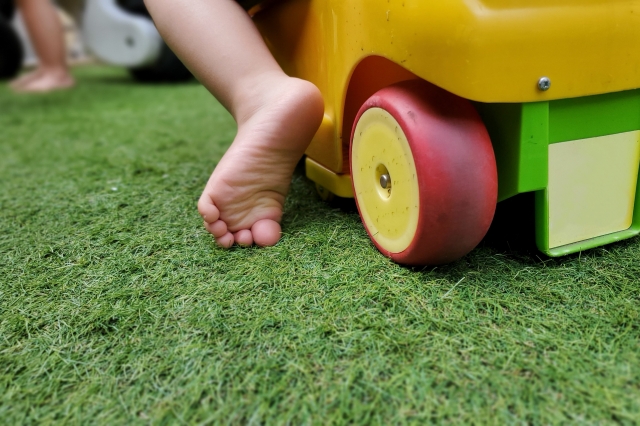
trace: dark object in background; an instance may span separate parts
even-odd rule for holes
[[[0,0],[0,79],[8,79],[17,75],[22,65],[24,54],[21,42],[17,34],[10,24],[10,21],[14,13],[14,7],[13,0]]]
[[[15,9],[15,5],[13,0],[0,0],[0,16],[4,18],[6,21],[10,21],[12,18],[14,14]]]
[[[130,74],[137,80],[143,82],[180,82],[189,80],[193,78],[191,73],[182,63],[166,44],[163,44],[162,49],[158,58],[153,64],[145,67],[129,69]]]
[[[179,82],[189,80],[193,78],[192,74],[182,63],[166,44],[163,44],[159,57],[151,64],[143,67],[130,69],[131,75],[137,80],[143,82]],[[133,14],[143,16],[151,19],[143,0],[118,0],[117,4],[126,11]]]

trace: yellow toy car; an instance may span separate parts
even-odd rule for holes
[[[536,239],[539,249],[552,257],[574,252],[637,235],[640,231],[640,211],[637,207],[640,152],[640,62],[640,0],[285,0],[268,5],[254,14],[254,21],[285,72],[314,82],[325,98],[325,118],[306,154],[306,174],[325,196],[355,197],[365,228],[380,251],[398,262],[408,264],[435,264],[453,261],[471,251],[487,232],[497,203],[520,193],[536,192]]]

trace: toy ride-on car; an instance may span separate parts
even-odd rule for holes
[[[325,196],[354,197],[364,225],[376,248],[397,262],[410,265],[447,263],[465,255],[479,243],[491,224],[497,202],[521,193],[535,192],[536,244],[548,256],[561,256],[626,238],[640,233],[640,211],[637,207],[640,146],[640,19],[640,0],[285,0],[271,3],[254,13],[254,20],[271,50],[286,72],[314,82],[325,96],[324,120],[306,154],[306,174]]]

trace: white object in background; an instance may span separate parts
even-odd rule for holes
[[[86,62],[91,59],[87,56],[83,41],[80,37],[78,27],[71,17],[63,10],[58,9],[57,10],[64,33],[65,44],[67,51],[67,62],[72,65],[79,63]],[[22,62],[22,67],[32,67],[38,65],[38,58],[35,53],[29,34],[18,9],[12,19],[11,24],[18,34],[22,43],[22,47],[24,50],[24,59]]]
[[[163,42],[152,21],[148,18],[127,13],[116,4],[116,0],[86,0],[82,23],[82,27],[85,44],[98,58],[111,64],[134,68],[146,65],[157,59],[160,53]]]
[[[72,65],[75,64],[89,61],[83,41],[79,36],[79,31],[76,24],[71,16],[64,10],[58,9],[57,11],[60,17],[63,28],[68,63]],[[27,30],[19,10],[17,10],[12,20],[12,24],[22,42],[24,53],[23,67],[32,67],[37,65],[38,59],[36,55]]]
[[[67,56],[67,60],[70,65],[73,65],[79,63],[86,63],[92,59],[87,55],[83,40],[81,38],[79,29],[74,19],[64,9],[58,9],[58,13],[60,17],[63,27]]]

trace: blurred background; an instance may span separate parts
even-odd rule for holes
[[[142,0],[59,0],[54,3],[57,14],[62,24],[66,49],[67,60],[70,65],[98,62],[122,67],[127,69],[134,79],[143,82],[176,82],[190,80],[192,76],[165,44],[156,30]],[[13,0],[0,0],[0,79],[8,80],[17,76],[22,69],[37,66],[38,58],[17,2]]]

